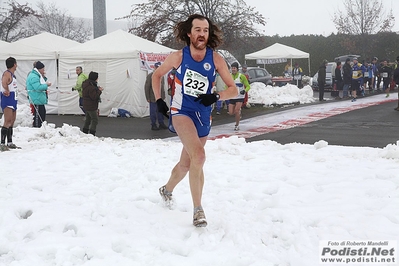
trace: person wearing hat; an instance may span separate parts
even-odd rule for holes
[[[164,118],[162,113],[158,112],[158,110],[156,100],[152,86],[152,77],[154,72],[151,72],[147,75],[144,87],[146,100],[149,104],[150,117],[151,123],[151,130],[168,129],[164,122]],[[161,83],[161,98],[165,100],[165,92],[164,88],[165,86],[165,82],[164,78],[162,78]],[[158,62],[154,64],[154,71],[162,64]],[[157,122],[158,122],[159,126],[158,128]]]
[[[101,100],[100,95],[102,94],[103,88],[98,85],[98,79],[99,73],[91,71],[89,74],[88,79],[83,82],[82,85],[83,109],[85,110],[85,114],[86,118],[82,131],[87,134],[89,133],[95,136],[96,132],[96,128],[98,124],[98,118],[99,114],[98,109],[99,103]]]
[[[45,75],[45,66],[41,61],[37,61],[33,70],[29,74],[26,81],[26,86],[30,103],[33,104],[34,110],[33,117],[34,115],[33,123],[33,127],[41,128],[42,124],[46,119],[46,110],[45,106],[48,102],[48,96],[47,89],[51,86],[51,82],[47,81],[47,77]]]

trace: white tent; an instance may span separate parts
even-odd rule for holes
[[[145,98],[144,87],[147,72],[140,69],[141,60],[139,56],[140,52],[153,53],[169,53],[175,50],[147,40],[121,30],[118,30],[92,40],[85,43],[77,47],[66,50],[60,52],[59,68],[60,74],[60,84],[59,114],[76,114],[81,112],[78,106],[78,100],[77,95],[67,94],[76,82],[75,66],[83,66],[83,72],[87,74],[91,71],[95,71],[99,73],[99,83],[104,89],[101,97],[102,101],[99,106],[101,115],[108,115],[112,108],[119,108],[127,110],[135,117],[143,117],[149,115],[148,104]]]
[[[278,43],[276,43],[268,47],[258,51],[250,54],[246,54],[245,57],[246,60],[267,59],[289,59],[293,59],[308,58],[309,66],[309,74],[310,72],[310,64],[309,53],[307,53],[292,47]],[[292,61],[291,64],[292,66]]]
[[[40,34],[23,39],[1,46],[0,53],[0,58],[7,58],[10,56],[16,58],[18,67],[15,73],[18,81],[19,93],[18,101],[21,103],[28,103],[26,88],[26,79],[33,67],[33,61],[40,61],[44,63],[46,72],[46,76],[52,84],[48,91],[49,101],[45,111],[50,114],[58,114],[58,84],[57,67],[58,51],[80,45],[78,42],[67,39],[50,33],[45,32]],[[5,65],[0,65],[0,69],[4,71],[5,69]]]

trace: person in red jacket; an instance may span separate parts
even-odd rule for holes
[[[171,97],[172,96],[174,95],[175,87],[175,83],[174,81],[176,73],[176,69],[174,67],[169,73],[167,78],[168,88],[168,93]]]

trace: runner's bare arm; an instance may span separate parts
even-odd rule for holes
[[[182,59],[182,50],[180,50],[170,54],[165,60],[154,72],[152,76],[152,85],[154,93],[155,99],[157,99],[161,98],[161,78],[170,71],[173,67],[177,68],[181,63]]]
[[[4,90],[5,90],[3,94],[6,96],[9,96],[10,92],[9,93],[8,85],[11,83],[12,79],[11,75],[8,71],[4,73],[2,77],[2,86]]]
[[[219,74],[226,85],[227,89],[218,93],[220,96],[220,100],[224,100],[233,98],[237,97],[238,92],[233,79],[230,72],[229,71],[226,63],[224,59],[218,53],[214,52],[214,63]]]

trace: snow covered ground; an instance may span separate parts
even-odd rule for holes
[[[29,107],[19,106],[18,126],[14,129],[14,142],[23,149],[0,153],[0,265],[24,266],[41,265],[93,265],[98,266],[121,265],[247,265],[311,266],[320,264],[320,241],[360,240],[391,241],[399,239],[399,144],[392,144],[382,149],[333,146],[322,140],[310,145],[294,143],[284,145],[271,141],[247,142],[242,138],[235,136],[207,141],[206,147],[205,182],[203,205],[208,221],[207,228],[195,228],[192,224],[192,205],[187,178],[173,191],[177,201],[177,209],[171,210],[162,207],[157,189],[167,181],[170,171],[178,159],[182,145],[174,139],[160,140],[125,140],[95,137],[81,133],[79,129],[65,124],[61,129],[49,124],[39,129],[30,127]],[[280,88],[281,97],[293,97],[291,93],[281,93],[285,88]],[[290,119],[304,114],[298,111],[289,115]],[[329,104],[319,104],[320,112]],[[276,102],[283,102],[278,95],[274,95]],[[367,99],[379,101],[378,95]]]

